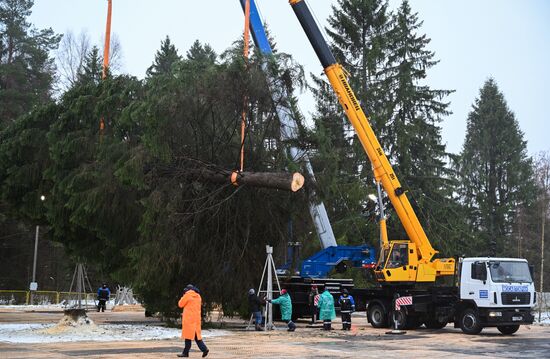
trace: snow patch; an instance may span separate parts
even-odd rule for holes
[[[17,343],[48,343],[82,341],[96,341],[100,342],[117,341],[133,341],[175,339],[181,338],[181,329],[173,328],[168,328],[155,325],[135,325],[123,324],[89,325],[85,326],[85,330],[82,330],[82,326],[68,326],[61,331],[56,328],[60,328],[53,324],[29,324],[12,323],[8,324],[0,324],[0,342]],[[227,335],[227,332],[220,330],[203,330],[202,334],[204,338]]]

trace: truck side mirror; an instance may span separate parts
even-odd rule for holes
[[[472,263],[471,271],[471,275],[472,279],[478,279],[476,280],[486,281],[487,279],[487,271],[485,263],[481,262],[474,262],[476,263]]]
[[[532,281],[534,282],[535,278],[534,273],[534,265],[530,264],[528,265]]]

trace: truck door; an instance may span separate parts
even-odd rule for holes
[[[487,282],[488,278],[487,273],[487,266],[485,262],[481,261],[477,261],[473,262],[468,262],[462,263],[461,269],[460,286],[460,297],[464,300],[473,300],[480,307],[487,307],[492,303],[491,296]]]

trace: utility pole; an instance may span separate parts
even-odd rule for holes
[[[39,229],[39,225],[36,225],[35,237],[34,252],[33,263],[33,267],[32,282],[31,282],[29,287],[30,293],[30,303],[32,306],[34,299],[34,294],[37,289],[38,289],[38,285],[36,281],[36,275],[37,255],[38,247]],[[41,202],[44,202],[46,198],[43,194],[40,197]]]
[[[544,265],[544,245],[545,229],[547,202],[546,197],[547,193],[547,187],[543,186],[544,193],[543,194],[542,208],[541,235],[541,252],[540,275],[540,287],[539,306],[538,321],[541,322],[542,306],[543,293]],[[546,176],[545,181],[545,185],[548,181],[548,171],[545,171]]]
[[[30,284],[30,303],[32,306],[34,299],[34,293],[37,289],[36,276],[37,254],[38,247],[39,227],[39,225],[36,225],[35,237],[34,250],[33,266],[32,281]]]

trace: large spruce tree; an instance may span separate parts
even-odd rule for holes
[[[460,158],[461,196],[467,210],[469,226],[477,238],[476,245],[479,253],[506,255],[517,254],[516,247],[512,245],[512,231],[516,223],[517,209],[528,208],[534,196],[534,186],[531,159],[527,156],[526,142],[523,138],[523,134],[513,113],[508,107],[506,102],[494,79],[490,78],[484,84],[467,118],[467,132]]]
[[[368,220],[362,214],[367,194],[372,190],[372,173],[369,161],[351,125],[345,116],[330,85],[323,78],[314,76],[316,104],[314,140],[317,148],[317,154],[314,159],[315,168],[318,173],[319,192],[325,200],[335,233],[340,244],[358,244],[377,234],[375,226],[367,227]],[[351,75],[350,82],[365,111],[372,116],[372,124],[378,134],[383,134],[383,127],[378,121],[386,108],[383,94],[383,70],[385,66],[388,42],[389,18],[387,1],[381,0],[339,0],[328,20],[330,27],[326,29],[331,41],[331,48],[337,59]]]
[[[463,237],[458,205],[451,198],[455,184],[447,164],[449,157],[442,142],[440,122],[450,113],[448,109],[449,103],[444,99],[453,91],[433,89],[426,85],[427,71],[438,63],[434,52],[427,49],[431,39],[420,33],[422,22],[411,8],[407,0],[404,0],[392,17],[387,66],[383,74],[388,85],[385,90],[389,107],[385,121],[385,135],[383,145],[394,168],[402,183],[408,191],[417,213],[435,247],[445,252],[446,255],[456,254],[458,238]]]
[[[339,0],[329,20],[331,27],[327,31],[332,41],[333,52],[350,73],[350,81],[371,121],[372,126],[405,188],[408,190],[421,221],[438,246],[448,254],[455,250],[454,239],[460,231],[456,213],[458,209],[451,199],[453,186],[446,164],[448,156],[442,143],[439,124],[448,113],[445,97],[452,91],[446,90],[434,90],[425,85],[427,71],[436,64],[435,54],[427,49],[430,40],[424,35],[418,33],[422,24],[405,0],[394,14],[389,13],[387,1],[379,0]],[[316,77],[316,93],[317,100],[316,131],[320,150],[318,160],[327,164],[327,171],[320,177],[321,191],[329,196],[327,203],[341,201],[343,191],[347,200],[346,206],[331,207],[336,213],[335,218],[353,218],[350,208],[357,211],[365,204],[365,193],[374,191],[370,163],[356,137],[350,134],[351,128],[326,82]],[[389,223],[392,234],[400,238],[403,234],[397,219],[394,215]],[[366,233],[376,237],[377,232],[373,230]],[[339,192],[330,193],[331,188],[336,188]],[[348,231],[354,227],[347,225],[344,229]],[[445,242],[437,240],[446,238]]]

